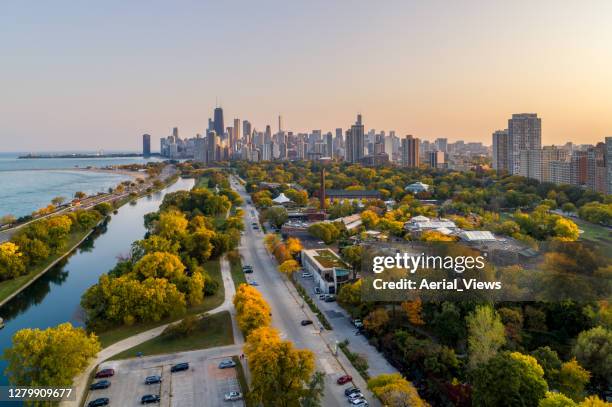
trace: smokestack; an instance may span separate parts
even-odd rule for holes
[[[323,167],[321,171],[321,175],[320,196],[320,208],[321,210],[325,210],[325,168]]]

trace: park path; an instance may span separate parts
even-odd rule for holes
[[[64,401],[60,403],[60,407],[76,407],[81,406],[81,403],[86,394],[91,374],[99,365],[111,357],[158,336],[170,325],[177,323],[177,321],[171,323],[165,324],[140,333],[124,339],[108,346],[100,351],[90,363],[86,369],[74,379],[73,383],[74,391],[78,398],[74,401]],[[222,304],[215,308],[205,312],[199,315],[209,314],[213,314],[225,311],[229,311],[231,316],[234,339],[234,345],[241,347],[244,342],[243,336],[237,325],[235,309],[232,302],[235,292],[235,286],[231,274],[229,262],[224,255],[220,260],[222,278],[224,290],[224,300]]]

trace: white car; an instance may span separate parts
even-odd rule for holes
[[[234,391],[226,393],[225,392],[224,399],[226,401],[234,401],[242,399],[242,393]]]
[[[349,401],[361,399],[364,399],[364,395],[360,392],[355,392],[357,393],[353,393],[348,396],[347,397],[347,398]]]
[[[301,278],[308,278],[312,277],[312,273],[307,272],[303,272],[301,276],[303,277]]]
[[[362,399],[357,399],[349,400],[349,404],[352,406],[357,407],[369,407],[369,405],[367,401],[365,399],[361,398]]]

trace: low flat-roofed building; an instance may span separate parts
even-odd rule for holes
[[[319,287],[325,294],[337,294],[341,285],[349,281],[350,272],[348,267],[340,258],[337,254],[330,249],[325,248],[323,249],[310,249],[302,250],[301,255],[302,264],[304,271],[312,273],[314,279],[315,285]]]
[[[427,217],[419,215],[419,216],[414,217],[404,224],[404,229],[416,235],[420,235],[422,232],[430,230],[435,230],[445,234],[451,234],[460,230],[454,222],[448,219],[442,218],[437,218],[431,219]]]
[[[382,195],[379,191],[375,190],[348,190],[334,189],[330,189],[325,191],[326,198],[329,198],[331,202],[338,200],[342,201],[347,200],[361,200],[380,199]]]
[[[414,183],[409,185],[404,189],[414,194],[422,192],[427,192],[430,188],[428,184],[425,184],[421,182],[416,182]]]
[[[488,231],[464,231],[459,233],[459,237],[463,240],[467,242],[490,242],[497,241],[497,239],[492,232]]]

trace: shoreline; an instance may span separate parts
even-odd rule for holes
[[[71,254],[80,247],[80,246],[103,222],[112,220],[112,216],[108,219],[106,217],[88,231],[86,232],[85,236],[65,252],[53,261],[46,267],[25,283],[17,288],[16,290],[0,301],[0,307],[5,305],[16,296],[36,281],[59,262]],[[170,177],[163,187],[153,191],[150,193],[163,190],[173,185],[180,177]],[[134,200],[138,200],[148,195],[149,194],[142,194],[133,199],[128,199],[123,201],[119,201],[120,205],[114,210],[118,210],[122,206]]]
[[[64,168],[26,169],[22,169],[0,170],[0,173],[5,172],[28,172],[32,171],[41,172],[43,171],[48,172],[87,172],[102,173],[129,176],[135,179],[142,178],[146,178],[147,174],[144,172],[131,171],[123,169],[115,169],[92,167],[87,168],[83,167],[75,167],[71,168]]]

